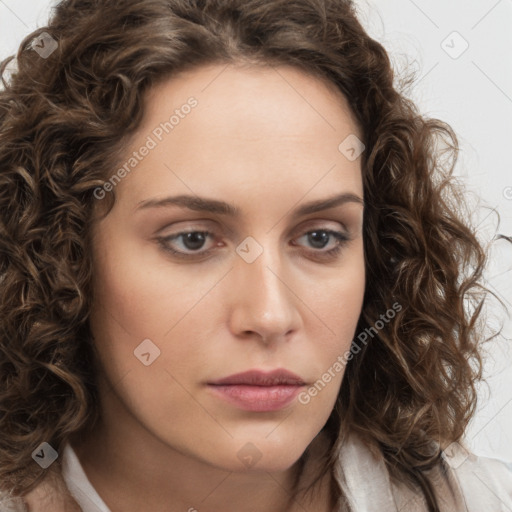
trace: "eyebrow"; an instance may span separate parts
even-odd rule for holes
[[[179,195],[177,196],[172,196],[161,199],[152,199],[144,200],[138,203],[135,209],[137,211],[152,208],[160,208],[172,206],[176,206],[195,211],[204,212],[232,217],[241,217],[241,209],[224,201],[191,195]],[[348,203],[356,203],[361,204],[364,208],[364,200],[359,196],[351,192],[347,192],[327,198],[308,202],[296,209],[295,214],[301,216],[333,208]]]

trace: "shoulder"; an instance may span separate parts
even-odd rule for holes
[[[67,512],[81,512],[81,509],[70,494],[60,473],[48,473],[47,477],[31,490],[22,498],[15,497],[4,492],[0,492],[0,512]]]
[[[460,493],[469,512],[484,510],[490,510],[498,512],[512,511],[512,466],[503,461],[493,458],[475,455],[460,443],[452,443],[443,453],[443,458],[446,463],[445,475],[454,487],[458,487]]]
[[[458,443],[453,443],[442,454],[441,464],[426,475],[432,483],[438,500],[441,512],[512,512],[512,468],[502,461],[486,457],[477,456]],[[351,434],[341,448],[337,473],[337,480],[347,496],[354,510],[378,510],[382,512],[425,512],[429,509],[421,492],[416,492],[404,484],[391,478],[382,456],[376,455],[358,436]]]

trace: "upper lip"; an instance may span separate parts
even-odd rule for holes
[[[299,376],[285,369],[278,369],[271,371],[251,370],[233,375],[208,383],[212,385],[243,385],[266,386],[289,385],[304,385],[305,383]]]

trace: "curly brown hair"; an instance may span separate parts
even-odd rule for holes
[[[147,89],[181,71],[209,63],[240,63],[294,66],[333,85],[347,97],[364,136],[362,167],[365,201],[364,236],[366,276],[365,298],[357,328],[358,333],[373,325],[380,314],[397,302],[403,307],[347,365],[338,401],[324,429],[332,440],[325,471],[333,471],[338,450],[349,428],[361,435],[367,444],[382,453],[392,476],[423,492],[431,512],[440,510],[427,471],[442,463],[441,448],[461,438],[476,405],[475,383],[482,378],[480,347],[483,325],[478,322],[487,290],[481,282],[487,255],[471,223],[463,188],[452,176],[458,150],[457,136],[446,122],[421,116],[413,102],[401,91],[413,78],[394,85],[395,73],[385,49],[365,32],[350,0],[64,0],[55,7],[49,24],[25,37],[17,54],[17,70],[6,80],[6,67],[13,57],[4,60],[0,67],[4,88],[0,95],[0,481],[3,490],[22,497],[52,470],[59,470],[58,462],[47,471],[32,462],[31,453],[44,440],[60,451],[73,434],[93,426],[99,415],[95,375],[95,358],[88,321],[93,294],[90,231],[95,201],[94,190],[108,179],[142,118]],[[33,42],[45,32],[59,43],[55,51],[44,59],[33,49]],[[108,195],[107,213],[115,200],[114,193]],[[471,313],[465,307],[466,300],[475,306]]]

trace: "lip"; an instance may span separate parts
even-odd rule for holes
[[[306,384],[299,376],[285,369],[280,369],[268,372],[257,370],[253,370],[236,374],[208,383],[208,387],[216,396],[241,409],[249,411],[260,412],[276,411],[282,409],[291,403]]]
[[[208,383],[212,385],[241,385],[264,386],[289,385],[305,385],[306,383],[297,375],[285,369],[278,369],[271,371],[265,371],[256,369],[236,374]]]

